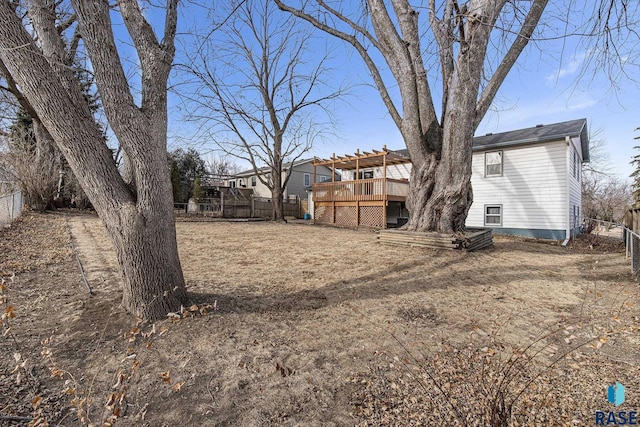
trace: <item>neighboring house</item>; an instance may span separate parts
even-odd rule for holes
[[[301,199],[307,199],[308,190],[310,190],[314,181],[314,159],[307,159],[294,162],[290,177],[284,192],[284,198],[290,198],[297,197]],[[271,198],[271,191],[266,185],[262,183],[253,169],[252,169],[235,174],[228,182],[229,187],[252,189],[255,197]],[[327,167],[318,167],[315,171],[315,182],[323,182],[332,180],[332,170]],[[263,167],[257,171],[267,181],[271,173],[270,167]],[[283,166],[282,178],[285,179],[287,171],[291,168],[291,163],[285,163]],[[340,180],[340,175],[336,171],[335,176],[335,180]]]
[[[589,161],[589,144],[586,118],[571,121],[476,137],[473,142],[472,179],[474,201],[469,212],[466,225],[470,227],[491,227],[496,234],[509,234],[539,238],[563,240],[578,232],[582,219],[581,196],[581,163]],[[368,165],[359,160],[357,174],[350,165],[343,173],[343,182],[349,180],[363,180],[361,186],[370,180],[376,181],[383,177],[388,181],[410,179],[411,162],[386,163],[386,167],[380,163]],[[407,214],[403,199],[391,200],[385,195],[384,226],[403,225]],[[341,216],[334,207],[331,215],[325,215],[325,222],[338,224]],[[407,150],[385,151],[388,155],[407,156]],[[356,158],[357,155],[345,157],[342,161]],[[383,193],[391,193],[388,183]]]

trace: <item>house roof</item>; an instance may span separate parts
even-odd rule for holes
[[[566,137],[579,137],[584,162],[589,162],[589,142],[586,118],[574,120],[546,125],[538,125],[534,127],[474,137],[473,142],[473,150],[478,151],[515,146],[562,140]],[[375,150],[371,152],[359,151],[352,155],[337,156],[327,159],[306,159],[294,163],[298,165],[313,161],[315,166],[333,166],[338,169],[345,170],[355,170],[356,166],[361,169],[412,162],[407,149],[390,150],[385,147],[381,151]],[[252,169],[237,174],[236,177],[247,177],[256,174]],[[260,173],[270,171],[268,166],[259,169]],[[291,163],[283,164],[283,169],[289,168]]]
[[[473,141],[473,151],[480,151],[489,149],[545,142],[564,139],[566,137],[579,137],[581,146],[583,158],[583,162],[589,162],[589,142],[587,128],[587,122],[585,118],[546,125],[538,125],[534,127],[499,133],[475,137]]]
[[[473,142],[473,151],[482,151],[490,149],[562,140],[566,137],[579,137],[583,155],[583,162],[590,162],[589,151],[589,142],[586,118],[546,125],[538,125],[534,127],[481,136],[474,137]],[[394,152],[398,155],[409,157],[408,149],[395,150]]]
[[[253,168],[238,173],[233,176],[236,177],[249,177],[257,174],[256,173]],[[305,159],[294,162],[294,167],[313,161],[315,159],[311,158],[309,159]],[[270,172],[271,168],[269,166],[265,166],[258,169],[258,173],[261,174]],[[283,163],[283,171],[291,167],[291,162]]]

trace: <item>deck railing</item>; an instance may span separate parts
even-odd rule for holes
[[[314,183],[313,188],[313,195],[314,201],[382,201],[390,197],[406,197],[409,189],[409,183],[405,180],[388,179],[380,178],[333,182]]]

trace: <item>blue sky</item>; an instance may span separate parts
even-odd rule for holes
[[[635,153],[634,146],[640,142],[633,139],[640,134],[633,130],[640,126],[640,105],[637,101],[640,85],[632,79],[640,74],[638,65],[626,65],[627,76],[616,76],[613,83],[592,60],[592,47],[579,39],[565,38],[532,44],[525,51],[501,88],[492,107],[475,133],[481,135],[581,118],[587,118],[590,130],[600,130],[599,138],[605,141],[613,171],[620,179],[627,179],[632,170],[630,160]],[[353,85],[348,97],[333,106],[337,126],[326,141],[316,144],[308,156],[329,157],[334,153],[338,155],[350,154],[358,150],[380,149],[384,145],[392,149],[405,148],[402,138],[386,110],[377,91],[372,87],[370,76],[354,50],[335,41],[330,41],[334,55],[335,80],[346,80]],[[170,126],[170,147],[191,144],[204,153],[217,148],[206,141],[190,141],[193,125],[180,119],[181,112],[174,110],[169,112],[172,119]],[[439,83],[433,83],[432,90],[437,93]],[[437,97],[434,102],[437,108],[440,102]]]
[[[490,132],[494,133],[582,118],[587,118],[589,131],[599,130],[598,138],[604,140],[611,165],[611,172],[622,179],[627,179],[634,168],[629,163],[633,155],[640,152],[632,148],[640,142],[633,139],[640,135],[640,131],[634,131],[640,124],[640,87],[637,82],[620,77],[616,83],[622,87],[617,90],[606,75],[588,70],[582,75],[586,68],[584,51],[572,53],[562,60],[549,61],[540,57],[540,53],[529,49],[523,55],[507,78],[497,95],[491,110],[486,114],[475,135],[483,135]],[[399,132],[387,112],[374,87],[358,87],[348,99],[348,105],[340,108],[336,141],[317,145],[312,154],[322,157],[330,157],[334,151],[337,155],[352,154],[358,147],[362,150],[379,149],[384,145],[392,149],[405,148]],[[349,58],[347,69],[358,75],[357,81],[369,84],[367,72],[361,69],[357,63],[358,58]],[[640,68],[630,66],[627,72],[632,75],[640,76]]]

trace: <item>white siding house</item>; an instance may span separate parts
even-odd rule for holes
[[[586,118],[571,121],[488,135],[473,138],[472,183],[474,201],[469,212],[466,225],[470,227],[490,227],[495,234],[509,234],[530,237],[563,240],[578,232],[582,221],[581,194],[581,163],[589,161],[589,145]],[[387,167],[387,177],[410,179],[411,164],[400,164]],[[382,168],[361,169],[362,178],[383,176]],[[352,180],[354,176],[343,174],[342,180]],[[405,215],[402,207],[399,215]],[[403,153],[407,154],[407,150],[399,150]]]
[[[581,222],[581,164],[589,159],[589,147],[586,118],[548,125],[541,125],[531,128],[473,138],[472,182],[474,201],[470,209],[466,224],[471,227],[491,227],[496,234],[511,234],[529,237],[563,240],[578,232]]]

